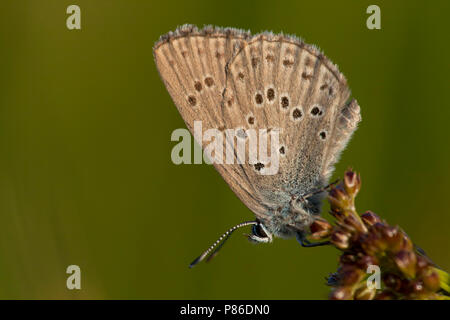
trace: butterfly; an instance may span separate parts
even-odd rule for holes
[[[210,247],[190,264],[190,268],[207,257],[212,258],[236,229],[251,225],[253,230],[248,240],[265,243],[271,242],[274,236],[283,238],[296,237],[303,246],[314,245],[305,239],[309,225],[320,216],[320,208],[326,186],[341,152],[345,147],[361,119],[359,106],[356,100],[351,98],[346,79],[336,66],[316,47],[305,43],[297,37],[266,32],[254,35],[242,30],[209,26],[199,29],[192,25],[185,25],[162,36],[154,46],[153,53],[159,74],[192,135],[196,121],[201,121],[203,129],[213,128],[221,132],[231,129],[239,130],[238,139],[248,139],[245,130],[264,129],[267,134],[277,133],[279,139],[278,144],[271,143],[271,152],[276,154],[279,164],[275,174],[267,174],[269,167],[267,162],[252,163],[243,161],[237,149],[235,137],[223,139],[223,145],[231,151],[232,163],[214,162],[214,166],[237,196],[255,214],[256,220],[241,223],[228,230]],[[206,149],[206,143],[197,137],[197,141]]]

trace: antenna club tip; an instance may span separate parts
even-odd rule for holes
[[[190,263],[189,268],[190,269],[194,267],[194,266],[198,264],[199,261],[200,263],[201,257],[199,257],[197,258],[192,262]]]

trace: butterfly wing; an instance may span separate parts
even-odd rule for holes
[[[280,140],[276,150],[280,165],[276,174],[267,175],[263,166],[242,161],[234,148],[232,164],[213,163],[215,167],[238,197],[258,216],[278,209],[290,201],[292,195],[300,195],[324,185],[333,171],[333,166],[360,119],[359,107],[355,101],[347,102],[350,94],[345,78],[331,62],[317,49],[295,38],[265,33],[251,37],[248,33],[233,29],[223,29],[211,27],[199,30],[191,26],[184,26],[165,36],[155,45],[154,54],[157,67],[170,94],[190,131],[194,134],[194,121],[202,121],[203,129],[216,128],[221,131],[238,128],[268,130],[270,134],[278,132]],[[234,140],[224,139],[224,147],[235,147]],[[205,148],[205,142],[196,136],[198,142]]]

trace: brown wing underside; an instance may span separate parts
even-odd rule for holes
[[[195,121],[202,121],[203,130],[213,128],[223,131],[227,129],[257,129],[280,130],[279,163],[280,170],[275,175],[264,175],[260,167],[248,163],[236,164],[238,159],[235,151],[234,164],[214,164],[217,170],[240,199],[255,213],[261,215],[275,209],[290,199],[290,195],[299,195],[324,184],[328,179],[339,156],[360,120],[359,107],[355,100],[348,102],[350,93],[345,78],[332,63],[315,48],[295,38],[265,33],[253,36],[240,30],[208,27],[200,31],[191,26],[185,26],[165,36],[155,45],[154,54],[158,71],[192,135]],[[234,145],[234,141],[224,139],[224,148]]]

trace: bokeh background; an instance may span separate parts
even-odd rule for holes
[[[255,32],[266,30],[295,34],[319,46],[342,70],[362,108],[363,121],[336,168],[334,178],[340,177],[349,165],[362,174],[363,188],[357,200],[359,211],[372,209],[393,224],[398,224],[444,269],[450,270],[450,210],[448,206],[450,187],[450,111],[448,17],[450,1],[241,1],[146,1],[128,0],[0,1],[0,298],[7,299],[199,299],[325,299],[329,291],[323,278],[336,269],[338,252],[332,248],[302,249],[295,240],[278,240],[269,245],[252,245],[237,233],[214,261],[189,270],[187,265],[226,228],[253,216],[210,165],[173,165],[169,154],[176,143],[169,140],[172,130],[185,126],[157,73],[152,56],[152,46],[159,36],[185,23],[240,27]],[[66,287],[66,267],[72,264],[80,265],[82,275],[82,290],[69,291]],[[75,3],[81,7],[82,30],[66,29],[66,7]],[[371,3],[381,6],[381,30],[368,30],[366,9]]]

